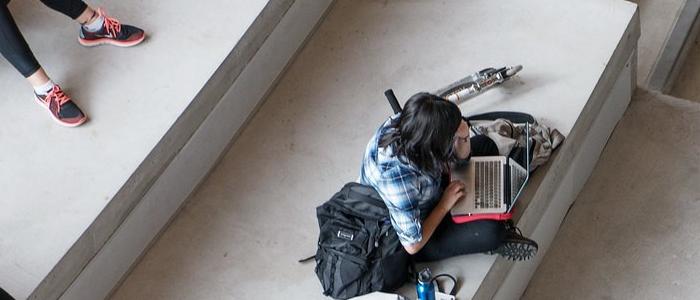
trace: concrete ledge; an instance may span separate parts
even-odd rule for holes
[[[100,251],[108,240],[145,196],[181,152],[193,135],[248,64],[292,4],[293,0],[268,1],[245,33],[207,82],[162,138],[101,212],[29,297],[31,299],[57,299],[82,271],[90,260]],[[244,107],[256,104],[259,99],[239,99],[239,105]],[[191,173],[184,169],[182,174],[184,178],[191,177],[201,179],[202,174]],[[189,184],[192,189],[199,180]],[[173,64],[173,71],[177,72],[177,64]],[[109,284],[106,280],[102,285]],[[250,108],[244,111],[251,112]]]
[[[167,166],[150,188],[91,262],[79,275],[61,299],[98,299],[105,298],[142,254],[158,234],[176,214],[180,206],[195,189],[216,163],[233,138],[239,133],[246,121],[250,118],[284,69],[304,43],[331,4],[332,0],[323,1],[311,0],[295,0],[283,14],[281,19],[256,53],[205,118],[182,148]]]
[[[516,216],[518,225],[526,235],[531,236],[540,243],[540,252],[535,261],[526,263],[515,263],[498,258],[474,298],[479,299],[511,299],[519,297],[526,287],[529,280],[557,232],[565,214],[590,175],[612,131],[626,109],[635,86],[635,65],[637,41],[640,35],[639,16],[637,11],[631,20],[584,109],[574,125],[565,142],[544,170],[538,170],[537,178],[529,189],[535,188],[526,195],[526,204]]]
[[[141,26],[147,30],[150,38],[142,45],[130,50],[101,47],[89,50],[75,46],[76,25],[37,2],[12,1],[11,8],[29,43],[54,79],[63,84],[92,118],[89,123],[76,129],[65,129],[51,123],[44,112],[24,112],[26,102],[2,101],[0,107],[6,111],[18,111],[9,118],[11,125],[0,130],[3,145],[0,149],[0,180],[9,184],[0,200],[3,206],[0,241],[3,256],[0,260],[0,285],[18,299],[99,299],[105,297],[216,162],[231,140],[254,112],[265,95],[329,6],[332,1],[283,0],[228,1],[211,0],[194,4],[184,1],[145,4],[128,1],[110,4],[109,10],[123,21]],[[6,61],[0,61],[0,88],[13,100],[32,93]],[[61,74],[78,72],[80,81],[68,80]],[[207,20],[228,20],[210,29]],[[11,133],[16,137],[12,143],[6,143]],[[51,32],[36,25],[55,27]],[[25,137],[17,134],[25,131],[33,132]],[[88,99],[100,101],[98,105]]]
[[[495,265],[491,270],[496,274],[505,274],[505,276],[491,281],[483,283],[482,287],[486,292],[490,285],[498,285],[496,295],[488,295],[478,294],[483,299],[512,299],[520,297],[524,291],[531,277],[546,253],[567,213],[595,166],[611,134],[627,107],[633,90],[628,87],[634,80],[631,61],[634,56],[630,55],[628,62],[615,82],[615,85],[606,98],[603,106],[584,140],[584,146],[577,151],[575,156],[569,161],[570,165],[562,178],[559,186],[552,187],[555,191],[544,211],[534,211],[531,217],[539,217],[539,220],[527,220],[524,215],[518,221],[520,226],[536,223],[535,228],[531,231],[530,236],[539,242],[541,254],[534,261],[527,263],[514,263],[501,260],[498,264],[506,264],[505,269]],[[531,200],[535,201],[545,199],[539,197]],[[527,214],[531,208],[529,206],[524,213]],[[502,284],[495,281],[502,280]],[[552,165],[549,169],[556,167]]]
[[[671,29],[658,57],[645,83],[649,89],[656,90],[666,93],[670,92],[683,66],[689,51],[695,44],[696,38],[700,29],[700,24],[697,19],[700,14],[700,1],[694,0],[687,0],[681,7]]]
[[[523,202],[519,221],[526,234],[542,235],[535,230],[543,227],[556,231],[556,221],[540,227],[540,220],[555,220],[546,213],[550,206],[558,212],[577,191],[615,122],[615,114],[624,108],[633,87],[634,61],[630,61],[639,32],[635,5],[624,1],[567,1],[537,0],[527,2],[457,1],[438,2],[394,1],[338,1],[261,109],[215,171],[116,293],[114,299],[191,297],[196,298],[256,298],[262,289],[269,298],[323,299],[311,265],[298,265],[295,260],[313,253],[319,233],[313,209],[333,194],[343,183],[355,179],[368,139],[392,112],[381,93],[391,87],[402,101],[416,92],[434,90],[487,66],[522,64],[525,68],[516,79],[461,105],[464,115],[496,110],[526,110],[569,137],[549,168],[538,171],[537,180],[528,190],[529,203]],[[529,277],[507,275],[519,269],[483,253],[452,258],[431,265],[434,271],[455,274],[462,280],[458,296],[462,299],[515,295]],[[415,298],[415,287],[407,284],[400,292]],[[587,131],[601,132],[589,137]],[[547,240],[543,237],[541,242],[546,249]],[[501,23],[492,23],[496,15]],[[508,280],[506,287],[498,280]]]

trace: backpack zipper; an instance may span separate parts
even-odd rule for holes
[[[379,246],[379,239],[381,235],[381,230],[380,221],[377,221],[377,228],[379,232],[378,233],[375,238],[374,244],[375,248],[378,248]]]

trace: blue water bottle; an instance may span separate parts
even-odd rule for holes
[[[418,300],[435,300],[435,294],[434,287],[432,283],[432,275],[429,269],[425,268],[418,274],[418,278],[416,287]]]

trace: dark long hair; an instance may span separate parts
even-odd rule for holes
[[[392,146],[395,154],[402,160],[406,159],[420,170],[434,176],[440,175],[444,167],[453,157],[453,149],[454,135],[458,129],[462,118],[460,109],[454,103],[429,93],[419,93],[412,96],[406,103],[400,116],[392,121],[390,127],[380,139],[379,146],[383,147]]]

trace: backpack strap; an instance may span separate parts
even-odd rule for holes
[[[366,185],[361,184],[354,182],[350,182],[344,187],[345,191],[345,198],[352,198],[364,201],[365,202],[377,204],[378,206],[386,208],[386,205],[379,194],[373,187]],[[366,189],[367,193],[363,193],[362,191],[358,191],[358,189]],[[351,191],[354,195],[350,196]]]
[[[303,263],[313,260],[311,259],[315,259],[316,255],[314,255],[312,256],[298,260],[298,263]]]

